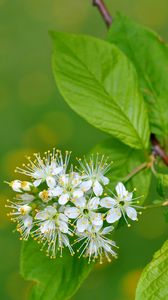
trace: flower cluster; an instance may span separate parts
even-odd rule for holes
[[[69,162],[70,158],[70,152],[66,152],[63,157],[61,151],[53,149],[53,152],[47,151],[42,158],[39,154],[35,154],[34,160],[28,159],[28,164],[16,169],[15,171],[30,177],[28,181],[15,180],[9,183],[10,187],[17,193],[13,201],[8,201],[8,205],[12,210],[9,214],[14,222],[17,222],[17,230],[21,235],[21,239],[27,240],[30,235],[41,244],[51,258],[55,258],[58,251],[62,257],[63,248],[67,247],[72,255],[76,252],[81,256],[88,257],[89,262],[98,258],[102,261],[105,256],[109,262],[112,256],[117,257],[114,249],[116,246],[115,242],[111,240],[111,233],[114,228],[113,224],[123,216],[128,225],[128,219],[137,220],[137,213],[136,208],[137,198],[133,198],[133,193],[128,192],[120,181],[115,188],[116,192],[115,196],[107,187],[110,179],[106,176],[110,169],[111,165],[105,157],[99,155],[91,156],[89,160],[83,159],[78,159],[78,166],[74,168]]]

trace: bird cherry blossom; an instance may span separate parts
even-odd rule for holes
[[[83,197],[84,192],[82,190],[80,186],[81,182],[81,178],[78,173],[74,172],[70,172],[69,174],[64,174],[60,176],[58,180],[58,184],[55,188],[51,189],[50,188],[49,194],[50,192],[51,197],[59,197],[58,201],[60,205],[64,205],[70,200],[77,199]]]
[[[68,236],[66,235],[72,235],[72,231],[68,226],[68,220],[67,216],[58,210],[56,205],[52,205],[54,206],[47,206],[43,211],[39,211],[35,216],[35,220],[37,220],[36,225],[38,225],[38,228],[33,231],[33,237],[41,242],[44,242],[44,245],[48,244],[47,249],[47,253],[51,258],[55,258],[56,256],[57,251],[60,251],[60,256],[62,256],[62,250],[64,247],[68,247],[72,255],[74,253],[72,248],[69,242]]]
[[[13,191],[21,193],[21,192],[26,191],[31,191],[32,185],[32,183],[27,181],[13,180],[15,181],[9,182],[11,183],[5,182],[10,185],[10,186],[13,190]]]
[[[9,214],[12,221],[17,223],[16,229],[20,234],[22,239],[26,240],[31,236],[40,243],[42,249],[46,250],[48,256],[55,258],[58,253],[62,256],[64,248],[68,248],[71,255],[74,255],[74,244],[80,257],[83,256],[88,258],[88,262],[99,259],[101,264],[105,256],[109,262],[112,257],[117,257],[114,249],[117,246],[111,237],[114,226],[108,226],[108,223],[114,223],[123,217],[128,224],[127,218],[133,220],[137,220],[137,198],[133,198],[133,192],[129,193],[120,181],[116,187],[116,195],[110,196],[108,185],[114,182],[110,182],[108,174],[112,163],[108,163],[109,159],[99,155],[93,155],[88,159],[78,159],[78,166],[74,169],[73,165],[69,163],[71,152],[66,151],[64,156],[59,149],[51,152],[47,150],[42,157],[40,154],[35,154],[35,159],[28,158],[28,164],[16,169],[16,171],[29,177],[29,181],[23,181],[18,179],[14,180],[8,184],[16,194],[13,201],[8,201],[8,206],[11,210]]]
[[[80,247],[78,251],[80,253],[79,257],[83,256],[88,258],[88,262],[94,261],[99,258],[100,263],[102,264],[103,260],[104,255],[108,261],[111,262],[111,257],[113,257],[117,258],[117,254],[116,253],[113,249],[115,246],[117,249],[116,243],[112,240],[111,239],[106,237],[106,235],[108,235],[113,231],[114,227],[110,226],[102,228],[99,226],[92,226],[90,225],[87,229],[87,230],[82,233],[78,233],[79,236],[75,242],[76,243],[81,243]]]
[[[100,200],[98,197],[95,197],[91,198],[88,200],[87,201],[85,197],[83,197],[79,199],[76,199],[72,202],[74,203],[76,207],[68,207],[68,205],[65,209],[65,215],[72,219],[77,219],[76,227],[78,232],[83,232],[88,229],[88,228],[90,225],[91,224],[95,226],[102,226],[103,224],[103,214],[96,212],[96,211],[98,208]]]
[[[31,212],[32,208],[27,204],[18,204],[8,200],[8,205],[5,206],[12,209],[12,212],[8,213],[8,216],[10,216],[12,221],[15,222],[17,222],[17,231],[20,233],[21,237],[20,239],[28,240],[30,232],[33,226],[33,218],[28,214]]]
[[[56,179],[57,175],[67,168],[70,156],[70,154],[67,150],[64,160],[61,153],[59,150],[57,150],[53,149],[53,152],[48,151],[46,152],[42,158],[38,153],[34,153],[35,159],[32,161],[30,157],[27,157],[28,161],[28,164],[23,164],[23,168],[18,167],[16,168],[16,172],[29,176],[34,179],[33,182],[34,186],[39,186],[42,182],[46,181],[48,187],[53,188],[56,184]]]
[[[88,162],[84,157],[84,162],[80,159],[78,159],[81,169],[83,182],[81,184],[81,188],[86,192],[93,188],[93,191],[96,196],[101,196],[103,192],[103,186],[109,184],[109,178],[104,175],[109,171],[111,164],[112,163],[108,163],[108,158],[105,159],[104,156],[99,157],[98,153],[95,158],[93,154]]]
[[[104,198],[100,201],[100,205],[103,207],[110,209],[107,213],[106,220],[109,223],[113,223],[117,221],[123,216],[127,224],[129,225],[126,216],[129,218],[134,221],[137,220],[137,212],[135,208],[137,208],[137,207],[134,200],[138,199],[137,198],[133,198],[133,192],[128,192],[123,184],[124,183],[119,182],[116,187],[115,190],[116,190],[116,194],[113,198],[108,196]]]

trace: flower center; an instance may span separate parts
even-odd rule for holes
[[[20,208],[20,212],[22,216],[23,214],[23,217],[26,213],[26,209],[24,208]]]
[[[83,211],[83,212],[86,216],[89,212],[89,210],[85,208]]]
[[[125,202],[121,200],[119,203],[121,206],[124,206]]]

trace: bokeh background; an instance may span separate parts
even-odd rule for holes
[[[5,202],[9,192],[3,181],[15,178],[14,170],[16,165],[20,165],[24,160],[25,155],[34,152],[50,149],[54,146],[64,149],[71,149],[75,155],[81,155],[88,152],[95,144],[109,136],[92,127],[74,113],[66,104],[59,94],[54,82],[51,67],[51,56],[52,44],[47,30],[52,29],[60,31],[88,34],[104,38],[106,34],[106,29],[96,9],[92,7],[90,0],[0,0],[0,300],[25,300],[30,284],[24,281],[19,274],[19,259],[20,243],[17,234],[12,233],[14,226],[9,221],[6,216]],[[118,231],[115,237],[120,247],[119,253],[120,257],[114,264],[98,266],[94,270],[84,284],[73,298],[73,300],[95,299],[116,300],[133,300],[136,284],[143,267],[151,258],[154,251],[160,247],[167,235],[168,227],[165,222],[162,210],[154,210],[143,213],[140,221],[133,226],[131,230],[123,228]],[[168,0],[105,0],[113,16],[116,11],[121,11],[129,16],[159,32],[168,41]]]

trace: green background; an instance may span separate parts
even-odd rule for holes
[[[1,164],[0,181],[0,300],[25,300],[31,284],[24,281],[19,274],[19,262],[20,242],[16,233],[12,233],[14,227],[6,217],[5,200],[11,195],[3,182],[5,180],[12,180],[16,176],[14,172],[15,167],[25,161],[25,155],[35,152],[48,150],[55,146],[64,150],[68,149],[73,151],[74,157],[86,153],[97,143],[109,136],[93,128],[74,113],[67,105],[59,94],[54,82],[51,66],[51,58],[52,44],[47,30],[53,29],[60,31],[88,34],[104,38],[106,34],[106,29],[96,9],[92,7],[90,0],[0,0],[0,129],[0,160]],[[119,259],[112,264],[97,265],[95,269],[72,300],[94,299],[121,300],[133,300],[136,284],[143,267],[151,258],[154,251],[158,249],[166,238],[168,226],[166,225],[162,210],[154,210],[144,212],[139,221],[131,229],[123,228],[116,233],[115,238],[119,247]],[[105,2],[114,16],[116,11],[121,11],[141,23],[149,26],[160,33],[163,37],[168,39],[168,0],[109,0]]]

